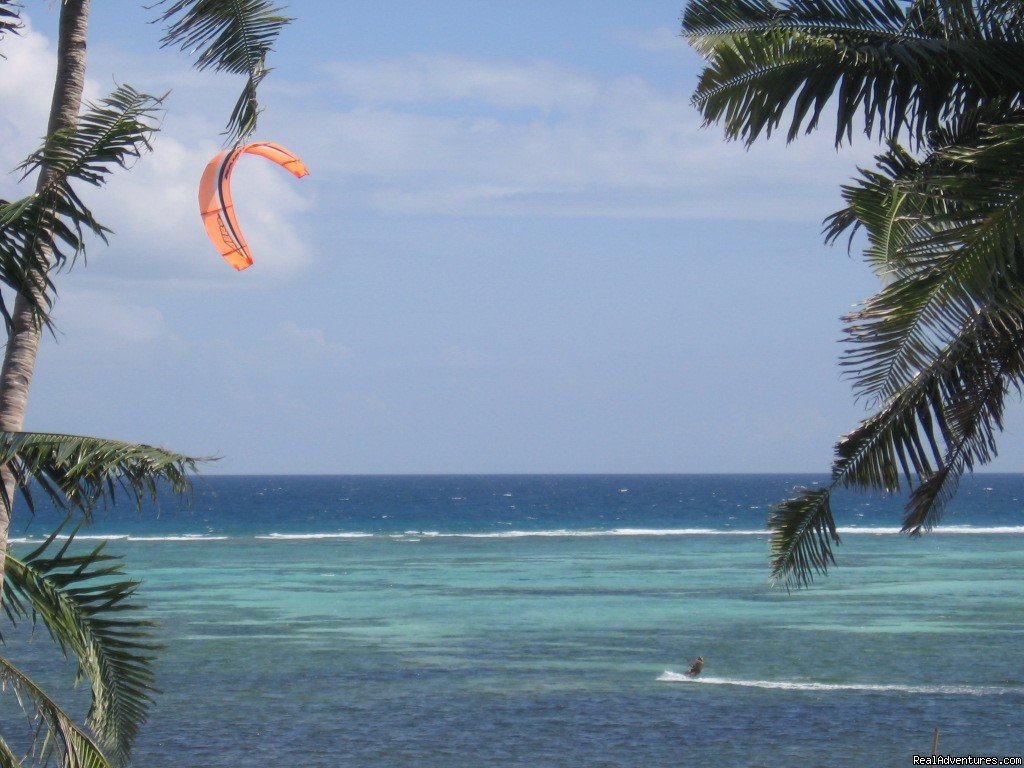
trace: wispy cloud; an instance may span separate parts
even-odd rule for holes
[[[130,351],[136,354],[147,348],[162,354],[170,348],[181,349],[185,344],[168,325],[161,311],[155,307],[108,291],[85,288],[76,288],[62,292],[54,310],[54,318],[56,325],[56,343],[60,345],[63,354],[69,354],[72,358],[93,360]],[[53,342],[48,338],[47,345]]]
[[[286,321],[264,339],[266,344],[285,357],[293,357],[311,358],[318,362],[339,362],[352,356],[352,351],[348,346],[329,339],[323,329],[302,327],[292,321]]]
[[[0,60],[3,74],[0,81],[0,159],[5,170],[11,168],[37,147],[45,131],[50,99],[49,89],[44,87],[26,87],[27,83],[52,83],[55,73],[56,54],[54,46],[46,36],[36,32],[27,20],[19,35],[9,35],[0,45],[0,53],[4,58]],[[13,177],[0,178],[0,196],[9,195],[14,183]]]
[[[217,254],[206,237],[198,212],[197,187],[205,165],[220,148],[209,140],[165,128],[154,140],[155,151],[138,162],[130,173],[115,174],[107,188],[89,197],[98,216],[116,219],[111,247],[102,249],[92,263],[106,271],[115,270],[120,276],[189,278],[208,282],[210,286],[229,285],[236,289],[241,281],[251,287],[284,278],[304,268],[312,259],[310,243],[301,233],[301,215],[311,206],[305,190],[296,189],[296,179],[258,157],[245,157],[237,164],[233,178],[233,194],[240,223],[257,262],[241,279]]]
[[[680,58],[691,58],[696,56],[681,36],[679,27],[666,27],[646,29],[632,29],[622,30],[617,37],[621,42],[633,48],[651,53],[671,55]]]
[[[173,98],[167,103],[171,111],[154,140],[154,152],[146,154],[127,172],[116,170],[106,187],[98,190],[86,186],[79,190],[100,221],[114,230],[109,247],[96,243],[90,249],[90,276],[135,280],[174,280],[178,285],[239,288],[235,273],[218,258],[205,236],[198,213],[197,186],[205,164],[218,150],[219,124],[197,106],[210,102],[210,92],[218,89],[227,95],[234,83],[212,84],[209,76],[195,75],[190,84],[203,86],[197,98]],[[245,276],[246,286],[263,286],[301,271],[312,261],[312,249],[302,230],[301,216],[310,206],[308,190],[296,191],[293,178],[258,158],[248,158],[237,166],[234,190],[240,221],[259,264]],[[11,169],[37,147],[45,130],[56,57],[53,41],[33,28],[28,18],[23,31],[4,42],[0,94],[0,166]],[[17,175],[0,176],[0,198],[13,199],[31,193],[33,179],[20,184]],[[150,75],[133,84],[160,93],[164,84],[144,58],[139,68]],[[104,93],[94,78],[86,84],[86,98],[95,99]],[[25,87],[26,83],[45,84],[41,87]]]
[[[426,104],[441,102],[474,102],[504,109],[559,110],[576,110],[590,107],[600,95],[600,85],[591,78],[545,62],[508,63],[441,55],[418,54],[406,58],[373,62],[336,62],[326,65],[325,69],[344,94],[365,104],[395,103]]]
[[[724,143],[719,130],[701,130],[700,118],[684,93],[665,92],[639,77],[601,78],[543,62],[493,62],[479,59],[419,55],[402,59],[360,63],[338,62],[328,66],[334,103],[346,104],[295,127],[316,165],[335,178],[344,205],[401,215],[601,216],[764,220],[774,218],[819,220],[828,210],[821,201],[836,198],[836,183],[850,174],[851,151],[835,152],[828,135],[811,136],[789,147],[778,141],[750,148]]]

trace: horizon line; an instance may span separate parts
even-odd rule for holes
[[[685,471],[681,472],[663,471],[612,471],[562,472],[556,471],[534,472],[507,471],[491,472],[282,472],[204,472],[190,473],[195,477],[393,477],[687,477],[710,476],[741,476],[758,477],[798,475],[829,478],[831,473],[825,471]],[[990,476],[1024,476],[1023,471],[978,471],[964,474],[964,479],[979,475]]]

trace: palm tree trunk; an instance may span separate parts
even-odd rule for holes
[[[76,125],[81,106],[86,66],[86,43],[90,0],[62,0],[59,27],[57,70],[47,130],[48,136],[59,130],[72,128]],[[13,306],[11,327],[0,376],[0,431],[19,431],[23,429],[28,398],[42,329],[34,314],[31,303],[24,293],[18,292]],[[0,552],[7,552],[11,507],[16,490],[14,474],[6,466],[0,469],[0,479],[8,504],[0,504]],[[36,189],[40,190],[48,183],[50,175],[44,165],[40,172]],[[4,559],[0,557],[0,591],[2,591]],[[28,285],[43,285],[43,280],[35,280],[29,275]]]

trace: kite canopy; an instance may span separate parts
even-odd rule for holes
[[[230,180],[235,165],[242,154],[255,154],[273,161],[299,178],[308,175],[308,170],[299,158],[282,146],[269,142],[254,142],[218,153],[206,166],[199,186],[199,207],[208,236],[223,257],[238,271],[245,269],[253,264],[252,254],[238,224],[232,199]]]

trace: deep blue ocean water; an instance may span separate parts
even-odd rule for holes
[[[115,536],[108,548],[124,554],[166,646],[157,662],[161,693],[136,747],[136,766],[459,766],[912,765],[912,754],[927,754],[937,726],[942,754],[1024,755],[1024,475],[982,475],[967,479],[937,532],[917,540],[898,536],[901,499],[843,494],[834,502],[844,540],[833,575],[792,595],[769,589],[764,521],[769,507],[796,486],[825,482],[825,476],[709,476],[211,477],[199,480],[190,508],[165,499],[158,508],[101,511],[87,536]],[[15,634],[7,651],[56,690],[73,670],[53,667],[54,652],[44,632],[27,644]],[[12,531],[22,549],[53,527],[55,515],[42,509],[31,522],[23,507]],[[699,654],[707,663],[696,683],[678,675]],[[81,706],[81,693],[66,700],[71,710]]]

